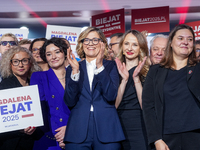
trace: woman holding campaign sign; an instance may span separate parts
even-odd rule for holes
[[[41,70],[40,69],[40,68],[36,63],[32,56],[31,52],[25,48],[19,47],[20,46],[15,46],[4,52],[4,53],[0,63],[0,73],[3,79],[1,83],[0,84],[0,89],[6,89],[18,87],[27,86],[29,85],[30,77],[33,72]],[[37,132],[35,127],[33,127],[30,125],[31,126],[21,131],[14,131],[0,134],[0,149],[3,150],[11,150],[15,149],[19,150],[21,149],[26,150],[30,150],[33,148],[34,140],[39,138],[38,132]]]
[[[70,112],[68,108],[64,103],[63,99],[65,86],[65,80],[66,72],[65,63],[67,52],[68,47],[66,43],[63,39],[59,38],[53,38],[46,41],[40,50],[40,56],[45,63],[46,61],[51,68],[47,71],[33,73],[31,80],[31,84],[33,85],[37,84],[39,89],[40,98],[44,115],[45,128],[43,130],[46,132],[44,137],[42,137],[40,141],[36,142],[34,148],[37,149],[42,149],[57,150],[65,147],[63,140],[66,128],[66,126]],[[48,122],[49,119],[49,124]]]
[[[143,118],[142,109],[142,84],[144,80],[149,69],[149,65],[146,60],[148,55],[148,49],[146,40],[142,33],[136,30],[128,30],[123,36],[119,44],[120,52],[118,58],[114,61],[116,61],[119,73],[121,76],[121,82],[119,87],[115,105],[117,109],[119,116],[124,132],[126,139],[122,144],[123,150],[148,150],[147,137]]]
[[[86,58],[83,60],[79,64],[72,53],[73,59],[70,56],[70,50],[67,55],[70,66],[68,68],[66,78],[66,84],[64,100],[67,105],[71,110],[70,118],[68,122],[65,136],[64,141],[66,144],[66,150],[84,149],[105,150],[120,150],[120,141],[125,139],[115,106],[115,100],[117,95],[117,91],[119,83],[119,77],[116,65],[114,61],[108,61],[104,59],[108,48],[106,37],[100,29],[93,27],[89,27],[81,33],[78,39],[77,52],[81,59]]]

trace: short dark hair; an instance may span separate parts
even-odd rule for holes
[[[37,38],[33,40],[29,48],[30,51],[32,51],[33,44],[38,41],[42,41],[46,42],[48,40],[45,38]]]
[[[67,49],[69,48],[65,41],[63,39],[55,37],[51,38],[51,39],[46,41],[43,45],[40,50],[40,56],[43,60],[43,61],[47,63],[46,56],[46,47],[51,44],[53,44],[59,48],[61,52],[63,52],[65,55],[66,57],[67,53]]]
[[[121,38],[123,35],[123,33],[115,33],[111,35],[110,38],[110,39],[116,36],[117,38]]]
[[[196,40],[195,42],[195,46],[197,44],[200,44],[200,40]]]

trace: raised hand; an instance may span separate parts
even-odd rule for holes
[[[116,58],[115,61],[117,65],[118,71],[122,78],[122,80],[123,80],[127,81],[129,77],[129,73],[126,67],[124,61],[122,65],[121,60],[120,62],[119,58]]]
[[[79,64],[71,50],[70,46],[67,50],[67,58],[69,63],[72,68],[72,72],[73,74],[77,74],[79,71]],[[71,57],[72,54],[73,60]]]
[[[145,57],[142,62],[140,61],[138,65],[135,69],[132,76],[134,81],[137,79],[139,79],[139,74],[144,65],[146,61],[147,57]]]
[[[105,49],[105,44],[102,42],[100,42],[100,50],[97,56],[96,61],[96,65],[97,69],[101,67],[103,64],[103,60]]]

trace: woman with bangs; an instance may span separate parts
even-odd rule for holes
[[[74,55],[72,53],[73,59],[70,56],[70,50],[67,55],[70,65],[67,72],[65,93],[64,100],[67,106],[70,108],[71,112],[67,126],[64,142],[66,143],[66,150],[73,150],[77,149],[90,150],[121,150],[120,141],[125,139],[117,113],[115,106],[115,99],[116,99],[119,82],[119,77],[116,65],[114,61],[105,60],[108,47],[106,37],[100,29],[93,27],[89,27],[81,33],[78,39],[77,52],[80,58],[85,60],[78,63],[76,60]]]
[[[143,119],[142,110],[142,84],[144,81],[147,73],[149,69],[149,65],[146,60],[148,55],[148,49],[146,40],[144,36],[139,31],[135,30],[128,30],[123,36],[120,42],[120,52],[118,56],[115,61],[116,61],[119,73],[121,76],[121,82],[118,90],[118,94],[115,103],[122,126],[126,139],[126,140],[122,142],[122,149],[127,150],[148,150],[147,138]]]
[[[0,63],[0,72],[3,79],[1,83],[0,84],[0,90],[14,88],[19,87],[28,86],[30,82],[30,77],[33,72],[41,70],[39,66],[36,63],[31,53],[28,49],[19,46],[15,46],[4,52],[3,56]],[[42,135],[42,133],[30,124],[30,126],[23,130],[3,133],[0,134],[0,149],[3,150],[32,150],[33,146],[35,140],[39,139]]]

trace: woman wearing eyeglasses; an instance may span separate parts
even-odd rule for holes
[[[1,60],[0,67],[0,72],[3,78],[2,82],[0,84],[0,90],[18,87],[27,86],[29,85],[30,77],[33,72],[40,70],[40,68],[36,63],[33,58],[31,52],[25,48],[19,47],[20,46],[16,46],[6,51],[5,51]],[[34,132],[36,128],[31,126],[31,124],[30,123],[30,127],[20,131],[15,131],[11,132],[3,133],[0,134],[0,149],[3,150],[12,150],[17,149],[30,150],[33,148],[34,140],[38,138],[37,135],[38,132]]]
[[[78,39],[78,44],[76,49],[78,54],[81,59],[86,58],[79,63],[76,60],[74,55],[72,53],[73,59],[70,56],[69,50],[67,55],[69,62],[70,66],[68,68],[66,79],[66,86],[65,91],[64,100],[67,105],[71,110],[71,112],[67,126],[64,142],[66,143],[66,150],[82,149],[95,150],[120,150],[121,146],[119,142],[125,139],[117,113],[115,106],[115,100],[117,95],[117,91],[119,83],[119,77],[116,65],[114,61],[109,61],[104,59],[106,55],[107,49],[108,47],[105,35],[103,33],[100,29],[93,27],[89,27],[81,33]]]
[[[10,48],[14,46],[18,45],[18,41],[15,35],[11,33],[6,33],[8,34],[4,34],[0,39],[0,53],[2,54]]]
[[[44,120],[45,128],[42,130],[47,133],[41,138],[41,140],[35,143],[34,149],[39,149],[58,150],[65,147],[65,145],[63,142],[66,126],[70,112],[68,108],[64,103],[63,99],[65,87],[66,79],[65,81],[66,72],[65,63],[67,52],[68,47],[66,43],[63,39],[59,38],[52,38],[46,41],[40,50],[40,56],[51,68],[47,71],[37,72],[32,74],[31,81],[31,85],[37,84],[39,89],[40,98],[42,105],[44,116]]]

